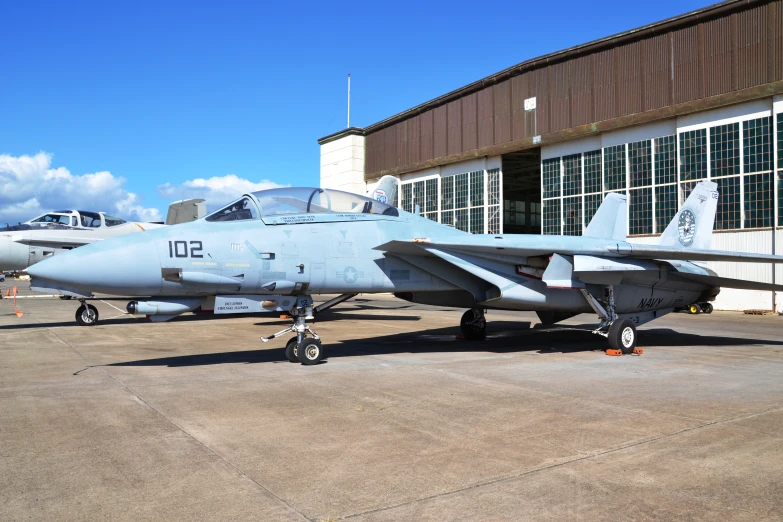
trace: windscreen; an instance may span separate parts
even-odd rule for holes
[[[100,214],[92,212],[84,211],[79,211],[80,217],[80,223],[82,227],[91,228],[99,228],[101,225],[101,218]]]
[[[104,220],[107,227],[112,227],[124,224],[126,223],[126,221],[120,218],[115,217],[106,215],[104,215]]]
[[[258,213],[255,204],[248,197],[244,197],[209,215],[205,219],[206,221],[215,222],[231,221],[250,220],[258,219]]]
[[[48,223],[66,225],[71,225],[71,216],[65,215],[51,214],[47,214],[35,219],[30,223]]]

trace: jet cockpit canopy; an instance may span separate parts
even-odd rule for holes
[[[285,215],[358,213],[391,216],[399,216],[398,211],[395,207],[361,195],[330,189],[295,187],[297,188],[280,188],[254,192],[239,199],[205,217],[205,221],[227,221],[248,220]]]

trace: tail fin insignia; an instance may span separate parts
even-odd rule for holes
[[[714,224],[718,201],[717,183],[705,180],[696,184],[690,195],[664,231],[660,238],[661,245],[700,249],[709,249]]]

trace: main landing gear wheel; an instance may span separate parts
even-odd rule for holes
[[[704,303],[701,308],[702,308],[702,312],[706,314],[711,314],[713,311],[713,305],[710,303]]]
[[[612,323],[608,332],[608,341],[611,347],[619,350],[625,355],[632,354],[635,347],[637,338],[635,326],[633,322],[627,319],[619,319]]]
[[[97,308],[90,304],[82,304],[77,310],[75,316],[76,321],[79,325],[84,326],[92,326],[98,323],[99,315]]]
[[[483,340],[486,336],[486,321],[483,310],[474,308],[465,312],[462,317],[460,323],[461,330],[465,338],[469,340]]]
[[[285,354],[288,360],[293,363],[299,362],[297,355],[297,348],[298,342],[297,337],[293,337],[286,343],[285,350]]]
[[[701,312],[701,308],[698,304],[694,303],[694,304],[689,305],[688,309],[687,309],[689,313],[695,315],[700,313]]]
[[[323,357],[323,349],[320,341],[313,338],[305,338],[297,347],[297,357],[300,362],[305,365],[314,365],[320,363]]]

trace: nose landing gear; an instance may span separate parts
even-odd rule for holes
[[[615,351],[619,350],[622,354],[627,355],[635,353],[637,338],[636,327],[634,323],[628,319],[619,318],[616,311],[613,286],[607,285],[607,296],[605,301],[600,301],[585,289],[581,289],[584,297],[600,318],[601,322],[598,327],[593,333],[600,335],[606,338],[611,348]]]
[[[97,308],[91,304],[88,303],[84,300],[80,300],[81,306],[76,310],[75,318],[77,323],[82,326],[93,326],[97,324],[99,318],[99,314]]]

